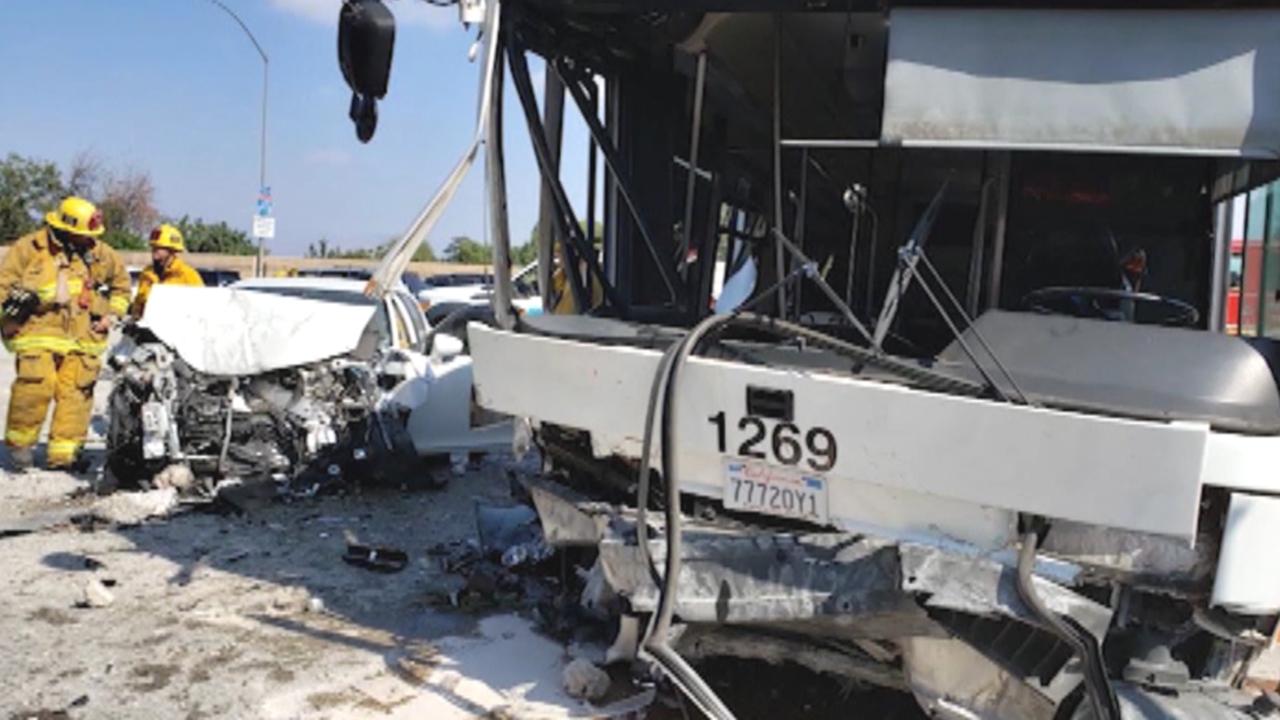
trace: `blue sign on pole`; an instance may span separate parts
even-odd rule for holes
[[[256,214],[260,217],[269,217],[272,213],[272,204],[271,190],[269,186],[263,186],[260,190],[257,200],[257,209]]]

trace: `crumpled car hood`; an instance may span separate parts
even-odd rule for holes
[[[249,375],[312,363],[353,352],[377,308],[376,304],[353,304],[282,295],[253,289],[201,288],[159,285],[152,289],[140,325],[153,333],[197,371],[214,375]]]

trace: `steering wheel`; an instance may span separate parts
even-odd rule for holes
[[[1198,310],[1187,302],[1171,297],[1149,293],[1102,287],[1070,286],[1056,286],[1037,289],[1024,296],[1021,301],[1023,308],[1043,313],[1071,315],[1077,317],[1135,321],[1137,315],[1136,306],[1141,305],[1155,308],[1159,314],[1154,324],[1183,327],[1195,326],[1200,318]],[[1131,318],[1126,316],[1124,303],[1131,303],[1135,306]]]

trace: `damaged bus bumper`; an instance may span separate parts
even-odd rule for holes
[[[669,642],[687,660],[723,655],[792,663],[874,685],[909,691],[932,716],[950,718],[1098,718],[1087,697],[1087,675],[1094,670],[1123,718],[1256,718],[1255,696],[1239,689],[1239,680],[1274,632],[1280,597],[1258,558],[1270,528],[1280,527],[1280,500],[1256,492],[1266,480],[1244,466],[1207,463],[1230,446],[1256,441],[1255,453],[1271,448],[1273,438],[1222,434],[1202,423],[1156,422],[1002,404],[861,379],[821,369],[693,357],[685,368],[672,425],[673,458],[685,489],[682,563],[673,587],[678,632]],[[533,417],[554,479],[529,484],[548,544],[592,549],[582,604],[602,616],[622,618],[613,658],[643,656],[642,628],[659,606],[666,548],[661,517],[649,513],[649,559],[637,544],[636,486],[646,382],[659,364],[658,341],[613,345],[471,326],[479,401],[491,409]],[[830,429],[832,467],[797,472],[822,482],[814,505],[827,511],[819,519],[771,502],[734,503],[743,465],[774,473],[754,479],[770,490],[790,480],[787,461],[812,466],[828,457],[811,428]],[[531,383],[507,366],[511,357],[542,369],[541,382]],[[795,427],[799,453],[769,439],[780,425]],[[713,407],[704,400],[741,397],[743,407]],[[1029,527],[1045,538],[1025,553]],[[765,440],[746,448],[758,422]],[[1247,571],[1236,558],[1252,557]]]

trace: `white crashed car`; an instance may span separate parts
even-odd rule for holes
[[[456,338],[432,333],[414,298],[402,287],[377,300],[364,295],[365,282],[332,278],[251,279],[224,288],[155,287],[133,336],[111,353],[116,382],[111,395],[107,466],[122,484],[146,483],[167,468],[187,468],[210,489],[223,480],[271,480],[307,489],[332,480],[422,472],[422,458],[511,449],[512,422],[474,423],[471,361]]]

